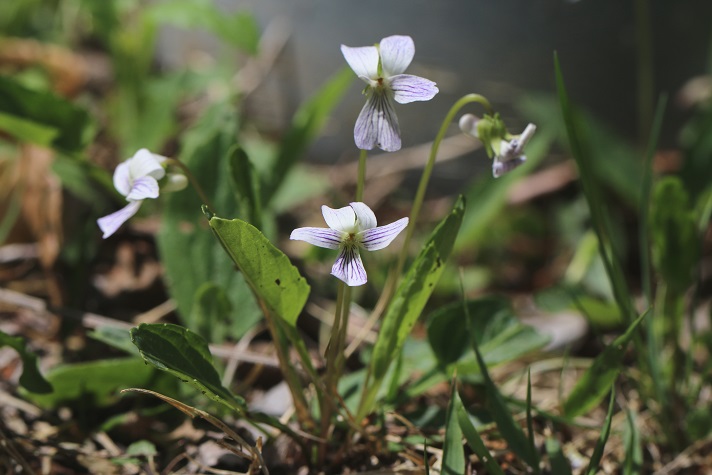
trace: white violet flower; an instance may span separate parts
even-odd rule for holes
[[[360,247],[370,251],[383,249],[390,244],[393,240],[408,224],[408,218],[403,218],[384,226],[377,226],[375,214],[367,205],[361,202],[352,202],[349,206],[338,209],[334,209],[322,205],[322,214],[329,228],[306,227],[295,229],[289,237],[293,240],[301,240],[320,247],[340,250],[339,255],[330,273],[350,286],[359,286],[367,283],[367,276],[359,252]]]
[[[418,76],[402,74],[414,58],[415,49],[413,39],[408,36],[390,36],[385,38],[377,46],[357,47],[341,46],[342,54],[351,68],[367,85],[364,92],[367,96],[367,101],[359,115],[354,128],[354,137],[357,148],[371,150],[376,146],[387,152],[400,150],[401,146],[400,131],[392,100],[402,104],[418,101],[426,101],[431,99],[439,92],[435,82]]]
[[[157,198],[159,194],[158,180],[165,176],[165,171],[162,164],[167,158],[152,153],[146,149],[140,149],[130,158],[117,166],[113,176],[113,183],[118,192],[125,196],[129,203],[123,208],[96,221],[103,232],[104,239],[112,235],[125,222],[137,213],[143,200],[149,198]]]
[[[527,158],[524,154],[524,148],[531,138],[536,130],[536,126],[531,122],[519,136],[513,136],[507,132],[498,116],[493,117],[487,116],[482,120],[471,114],[464,114],[459,121],[460,128],[464,133],[482,141],[490,157],[494,155],[492,167],[493,176],[497,178],[513,170],[525,162]]]

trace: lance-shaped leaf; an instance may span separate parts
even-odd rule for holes
[[[452,402],[456,411],[459,424],[463,434],[468,444],[473,451],[491,474],[496,475],[504,475],[503,471],[486,447],[479,433],[473,424],[460,398],[459,394],[455,391],[452,398]]]
[[[0,130],[10,134],[21,140],[53,147],[68,152],[78,152],[88,143],[91,132],[91,120],[89,114],[84,110],[50,92],[28,89],[11,78],[4,76],[0,76]]]
[[[633,322],[624,333],[617,338],[596,357],[591,366],[576,384],[563,406],[563,412],[571,419],[585,413],[597,405],[610,390],[620,370],[628,343],[633,337],[638,326],[649,312],[647,310]]]
[[[132,342],[136,345],[145,361],[159,369],[165,371],[194,386],[204,394],[215,401],[219,402],[236,411],[242,412],[246,406],[244,400],[232,394],[229,390],[222,386],[218,373],[213,365],[212,356],[205,340],[195,333],[181,326],[170,324],[142,324],[137,327],[131,329]]]
[[[297,319],[307,300],[310,290],[309,286],[296,268],[291,263],[288,257],[273,245],[258,229],[246,222],[238,219],[228,220],[212,216],[209,222],[216,235],[255,293],[278,315],[292,327],[296,326]]]
[[[608,410],[606,418],[593,453],[589,462],[588,468],[584,473],[587,475],[596,475],[599,471],[599,467],[606,443],[610,434],[615,398],[615,391],[612,389],[611,391]]]
[[[445,262],[449,256],[460,226],[465,208],[465,200],[461,195],[456,202],[451,212],[436,228],[400,284],[384,318],[383,323],[374,347],[370,370],[373,379],[367,393],[361,403],[359,416],[363,417],[370,411],[382,382],[390,365],[396,358],[412,328],[420,316],[444,269]]]
[[[442,474],[453,475],[457,475],[465,473],[465,455],[462,441],[463,435],[458,419],[457,412],[458,405],[457,382],[453,377],[450,402],[448,405],[446,418],[445,437],[443,445],[443,449]]]

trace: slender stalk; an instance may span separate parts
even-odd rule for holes
[[[265,317],[265,322],[274,342],[277,355],[284,378],[290,390],[293,400],[297,416],[302,426],[308,429],[313,427],[313,421],[310,415],[307,402],[302,390],[298,375],[291,364],[288,356],[285,350],[287,347],[284,340],[284,334],[274,320],[274,318],[266,304],[258,297],[257,301]]]
[[[405,240],[400,252],[396,267],[395,278],[399,277],[403,269],[407,257],[409,244],[415,230],[417,221],[436,159],[439,147],[451,123],[454,119],[456,114],[466,105],[472,103],[480,103],[485,109],[488,114],[493,115],[494,111],[488,100],[484,97],[478,94],[468,94],[456,101],[447,114],[432,145],[429,158],[423,171],[413,204],[406,232]],[[388,297],[389,301],[392,295]]]
[[[359,202],[363,201],[363,197],[365,185],[366,168],[367,154],[367,150],[362,149],[360,152],[358,169],[358,173],[356,194],[355,201]]]
[[[212,213],[215,213],[216,208],[211,201],[204,192],[202,188],[188,167],[182,162],[176,159],[172,158],[168,158],[165,162],[169,165],[174,165],[180,168],[184,173],[188,179],[190,181],[191,185],[198,194],[203,203],[208,206],[208,207]]]

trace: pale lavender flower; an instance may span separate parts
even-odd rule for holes
[[[367,86],[364,92],[367,96],[367,101],[359,115],[354,128],[354,137],[357,148],[371,150],[376,146],[385,151],[396,151],[402,148],[398,120],[394,110],[393,100],[402,104],[418,101],[426,101],[431,99],[439,92],[435,82],[418,76],[403,74],[414,57],[415,50],[412,38],[408,36],[390,36],[383,39],[377,46],[355,47],[341,46],[342,53],[348,64],[361,80],[366,82]]]
[[[521,135],[508,140],[502,140],[500,144],[500,152],[494,157],[493,166],[493,176],[497,178],[523,164],[527,159],[523,152],[524,147],[531,138],[536,129],[536,125],[529,123]]]
[[[359,252],[360,247],[370,251],[383,249],[390,244],[393,240],[408,224],[408,218],[403,218],[384,226],[377,226],[376,218],[372,210],[365,204],[361,202],[352,202],[349,206],[338,209],[333,209],[322,205],[322,213],[329,228],[306,227],[295,229],[289,237],[293,240],[301,240],[320,247],[340,250],[339,255],[330,273],[350,286],[359,286],[367,283],[367,276]]]
[[[96,221],[103,232],[104,239],[112,235],[125,222],[137,213],[144,199],[151,198],[157,198],[159,194],[158,180],[165,176],[165,171],[161,163],[167,158],[152,153],[146,149],[140,149],[130,158],[117,166],[113,176],[113,183],[118,192],[125,196],[128,203],[125,207]]]
[[[527,158],[524,154],[524,148],[531,138],[536,130],[536,126],[530,122],[520,135],[514,136],[508,133],[504,124],[498,115],[486,115],[482,120],[471,114],[465,114],[460,118],[459,127],[464,133],[482,141],[487,153],[493,160],[492,168],[493,176],[497,178],[511,171],[526,162]]]

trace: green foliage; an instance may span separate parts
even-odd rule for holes
[[[157,24],[169,24],[188,29],[199,28],[204,29],[212,33],[229,45],[240,49],[244,52],[253,55],[257,54],[260,36],[258,26],[253,14],[243,11],[232,13],[221,11],[214,2],[207,0],[171,0],[151,4],[145,11],[145,16]]]
[[[156,372],[152,367],[146,365],[140,358],[132,357],[96,361],[84,363],[61,365],[52,369],[47,375],[47,379],[54,389],[51,393],[44,395],[30,395],[30,399],[35,403],[44,408],[54,408],[66,402],[80,400],[98,407],[108,406],[117,400],[119,391],[127,387],[148,385],[154,379]]]
[[[567,459],[563,453],[560,443],[555,439],[550,437],[546,439],[545,445],[546,451],[550,461],[551,473],[559,475],[572,475],[571,467]]]
[[[453,391],[451,403],[455,410],[457,415],[457,419],[462,432],[468,444],[473,451],[479,458],[485,466],[489,473],[493,475],[504,475],[504,472],[496,462],[491,454],[487,449],[478,431],[472,423],[468,414],[464,407],[457,391]]]
[[[243,411],[245,404],[244,400],[234,395],[222,385],[220,378],[213,364],[211,355],[207,343],[200,336],[186,328],[170,324],[143,324],[131,329],[132,342],[136,345],[145,361],[160,370],[165,371],[194,386],[209,398],[239,412]]]
[[[602,458],[606,443],[610,434],[615,398],[615,392],[612,388],[610,395],[609,405],[607,415],[596,445],[588,466],[584,473],[587,475],[596,475],[599,471],[600,467],[599,467],[601,458]]]
[[[626,332],[618,337],[597,356],[590,367],[576,384],[563,406],[564,413],[571,419],[585,413],[597,405],[601,400],[611,389],[621,369],[626,349],[629,342],[635,334],[639,325],[649,313],[647,311],[641,315],[627,328]]]
[[[364,415],[369,412],[377,393],[390,365],[396,358],[415,323],[420,316],[444,269],[445,263],[449,256],[462,220],[465,208],[464,198],[459,197],[451,211],[435,229],[400,284],[386,313],[374,347],[370,365],[372,380],[367,394],[361,405],[360,414]]]
[[[650,216],[650,227],[653,264],[670,289],[677,293],[682,292],[689,287],[693,279],[693,271],[698,263],[700,244],[697,229],[696,213],[690,202],[688,195],[681,180],[673,175],[663,178],[656,183],[654,191]]]
[[[257,228],[239,219],[227,220],[211,216],[210,225],[226,251],[243,274],[255,293],[267,306],[292,327],[296,327],[296,321],[309,296],[310,288],[297,269],[291,263],[288,257],[273,245]]]
[[[603,198],[603,179],[596,171],[597,156],[594,156],[589,140],[586,134],[586,125],[569,101],[565,86],[562,72],[557,57],[555,56],[555,70],[559,100],[572,154],[578,166],[580,179],[590,210],[592,221],[592,225],[597,235],[601,255],[621,314],[626,322],[632,321],[635,315],[631,300],[631,296],[624,276],[619,257],[619,251],[615,246],[610,214]],[[640,187],[636,187],[635,197]]]
[[[260,193],[259,189],[260,183],[254,167],[247,154],[240,146],[234,146],[229,153],[228,165],[233,186],[236,191],[237,200],[241,203],[241,215],[247,217],[247,221],[254,225],[256,228],[261,229],[262,217],[262,210]]]
[[[641,435],[637,425],[637,416],[634,410],[630,408],[626,410],[626,424],[623,435],[623,441],[625,448],[625,456],[622,473],[625,475],[639,475],[642,473],[643,461],[643,453]]]
[[[194,190],[190,188],[180,192],[165,195],[162,226],[158,236],[158,243],[170,295],[176,301],[181,319],[187,326],[195,331],[200,331],[210,328],[210,334],[200,334],[216,342],[222,341],[227,337],[238,338],[261,318],[261,313],[242,274],[235,272],[234,265],[224,256],[224,251],[208,230],[207,226],[196,225],[202,216],[200,209],[202,202]],[[236,142],[237,119],[230,104],[216,104],[207,110],[196,125],[184,135],[181,160],[191,171],[217,209],[226,215],[236,215],[240,212],[230,174],[225,172],[230,151]],[[228,297],[232,311],[228,314],[219,315],[213,312],[198,311],[195,305],[196,291],[207,282],[220,286]],[[208,321],[201,319],[211,317]]]
[[[45,379],[39,371],[37,364],[37,355],[27,350],[25,340],[20,337],[13,337],[0,330],[0,347],[8,346],[14,349],[19,355],[23,363],[23,370],[19,380],[20,385],[27,390],[33,393],[42,394],[51,393],[53,389],[51,384]]]
[[[487,408],[502,436],[506,440],[509,447],[518,457],[529,465],[533,469],[535,473],[539,473],[539,456],[519,425],[514,419],[503,397],[494,383],[490,375],[485,362],[480,351],[477,341],[473,338],[472,345],[483,376],[487,401]]]
[[[442,306],[429,317],[427,330],[429,342],[440,364],[445,367],[460,360],[457,366],[459,374],[467,373],[474,365],[479,373],[479,369],[474,360],[475,356],[471,351],[471,340],[476,340],[487,363],[491,365],[513,360],[522,355],[542,347],[548,342],[548,338],[526,325],[521,324],[511,308],[511,304],[506,299],[495,297],[485,297],[467,301],[465,310],[462,303],[456,302]],[[462,359],[466,353],[470,354],[469,358]]]
[[[442,474],[453,475],[459,475],[465,473],[465,455],[462,441],[463,433],[458,421],[457,406],[458,397],[456,380],[453,380],[452,384],[450,401],[447,410],[445,430],[445,436],[443,444]]]
[[[87,144],[90,138],[92,123],[88,113],[84,110],[50,92],[44,91],[37,91],[26,88],[11,78],[0,75],[0,130],[13,136],[20,140],[41,145],[50,146],[66,152],[76,152],[82,150]]]

